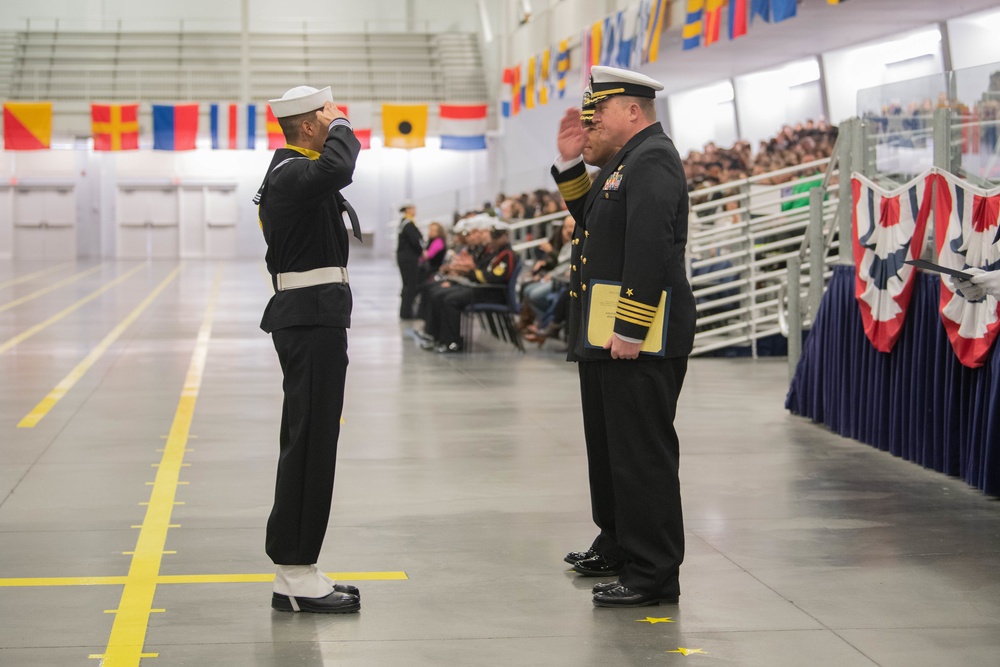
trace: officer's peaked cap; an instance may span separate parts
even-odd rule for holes
[[[603,66],[593,66],[591,70],[591,100],[595,104],[615,95],[622,95],[649,98],[655,98],[657,91],[663,90],[663,84],[643,74],[625,69]]]

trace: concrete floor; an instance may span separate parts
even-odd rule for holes
[[[788,372],[784,359],[692,359],[679,411],[687,548],[680,605],[626,610],[594,609],[588,592],[594,580],[575,577],[561,560],[566,551],[587,548],[592,536],[575,368],[548,347],[522,355],[480,334],[471,355],[442,356],[420,350],[396,318],[398,278],[390,261],[359,258],[351,266],[356,304],[350,339],[350,370],[333,514],[320,566],[363,588],[362,613],[331,617],[270,611],[270,564],[263,551],[264,526],[272,495],[281,396],[279,367],[269,338],[256,327],[270,291],[260,262],[0,263],[0,665],[49,667],[96,664],[145,666],[496,665],[592,666],[658,664],[841,667],[997,666],[1000,662],[1000,504],[961,483],[845,439],[783,411]]]

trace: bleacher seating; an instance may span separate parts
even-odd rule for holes
[[[245,69],[240,32],[148,32],[24,30],[14,33],[0,33],[0,91],[6,86],[5,99],[48,99],[59,101],[182,99],[196,101],[240,99],[242,77],[246,75],[250,100],[267,99],[281,93],[291,79],[316,84],[336,84],[340,101],[404,101],[425,102],[488,99],[476,35],[460,33],[378,33],[338,34],[302,32],[249,33]]]

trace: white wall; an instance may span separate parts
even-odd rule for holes
[[[971,15],[947,21],[947,25],[951,55],[951,64],[953,69],[960,69],[1000,62],[1000,41],[997,37],[1000,32],[1000,9]]]
[[[707,142],[712,141],[723,147],[732,145],[739,138],[737,130],[733,87],[729,80],[710,86],[672,95],[667,98],[668,105],[671,137],[682,157],[692,150],[700,150]]]
[[[830,114],[830,121],[834,124],[857,114],[857,94],[858,90],[944,72],[940,34],[936,26],[928,26],[926,29],[881,41],[826,53],[822,55],[827,96]]]
[[[257,221],[257,210],[252,201],[273,154],[267,150],[214,151],[206,149],[172,152],[144,149],[117,153],[70,150],[27,152],[0,152],[0,178],[27,180],[77,179],[78,247],[81,256],[115,257],[117,228],[115,207],[117,182],[124,180],[170,183],[199,181],[236,182],[239,222],[236,233],[238,257],[263,257],[264,247]],[[372,149],[361,151],[355,170],[354,181],[343,193],[357,211],[363,232],[375,233],[375,246],[368,250],[387,257],[393,249],[393,232],[400,204],[409,199],[417,203],[419,221],[437,220],[450,225],[453,211],[473,209],[492,199],[498,189],[487,151],[441,151],[436,138],[430,137],[426,148],[409,151],[383,148],[376,138]]]
[[[798,123],[808,119],[819,119],[823,114],[819,67],[816,58],[794,62],[780,68],[736,77],[734,83],[741,138],[748,140],[755,149],[759,141],[774,137],[784,125]]]

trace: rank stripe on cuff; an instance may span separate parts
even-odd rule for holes
[[[574,200],[582,198],[588,194],[591,186],[590,176],[585,172],[573,180],[557,184],[563,198],[567,200]]]
[[[637,310],[649,312],[651,314],[656,314],[657,306],[652,306],[623,297],[619,297],[619,304],[631,307]]]
[[[475,275],[478,282],[483,283],[487,282],[484,274],[482,270],[480,269],[476,269],[475,271]]]
[[[654,315],[632,309],[619,304],[619,305],[616,311],[616,316],[626,316],[634,318],[638,320],[647,322],[651,324],[654,318]]]
[[[624,315],[620,312],[615,314],[616,320],[619,320],[648,328],[651,326],[652,322],[651,320],[645,321],[640,320]]]

